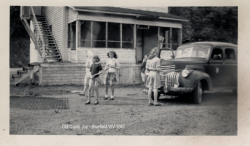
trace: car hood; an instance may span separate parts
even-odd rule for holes
[[[167,60],[161,59],[161,66],[176,65],[193,65],[202,64],[206,64],[208,61],[206,59],[196,58],[182,58],[178,59],[171,59]]]

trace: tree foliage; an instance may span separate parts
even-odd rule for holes
[[[10,67],[21,67],[28,64],[29,62],[29,50],[30,40],[29,36],[24,27],[21,21],[20,16],[20,6],[10,6],[10,36],[9,34],[10,38]]]
[[[237,44],[238,38],[238,8],[236,7],[170,7],[169,9],[169,13],[174,15],[181,16],[189,20],[188,22],[182,22],[183,26],[183,40],[189,42],[202,40],[203,41],[215,41],[230,42],[236,44]]]

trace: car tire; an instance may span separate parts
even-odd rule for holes
[[[152,100],[154,100],[154,92],[152,92],[151,97]],[[160,94],[158,91],[158,95],[157,100],[159,100]]]
[[[202,101],[202,95],[203,91],[202,90],[202,85],[200,81],[194,90],[193,93],[193,102],[196,104],[200,104]]]

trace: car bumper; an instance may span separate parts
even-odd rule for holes
[[[164,92],[167,93],[171,92],[174,93],[172,92],[177,93],[181,93],[179,94],[184,93],[191,93],[193,90],[193,88],[183,87],[170,87],[167,89],[168,90]]]

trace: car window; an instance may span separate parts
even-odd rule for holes
[[[218,48],[214,48],[212,53],[211,58],[213,60],[222,60],[223,56],[222,51],[222,49]]]
[[[225,51],[225,55],[226,55],[225,59],[229,59],[234,60],[236,59],[235,50],[231,48],[226,48]]]
[[[212,47],[205,45],[196,45],[194,46],[189,46],[179,47],[176,52],[176,56],[174,57],[179,58],[185,58],[189,57],[202,58],[207,58],[210,51],[210,48]]]

